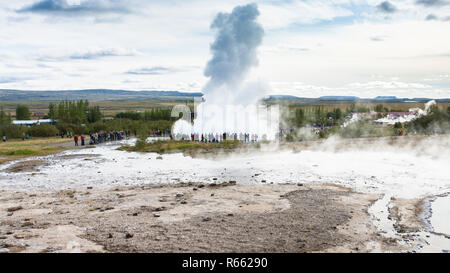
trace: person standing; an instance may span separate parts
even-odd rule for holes
[[[85,136],[83,135],[81,135],[81,146],[85,146]]]
[[[2,141],[5,142],[6,142],[6,135],[3,135],[2,137]]]
[[[78,137],[76,134],[74,137],[75,146],[78,146]]]

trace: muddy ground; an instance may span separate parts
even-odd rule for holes
[[[328,184],[268,185],[246,186],[227,183],[220,185],[190,184],[132,187],[119,187],[108,189],[97,189],[27,192],[4,190],[0,192],[0,252],[366,252],[401,251],[406,249],[395,241],[381,236],[373,225],[367,212],[368,208],[379,196],[358,193],[346,188]]]
[[[39,167],[47,164],[47,162],[43,160],[28,160],[26,161],[21,161],[14,164],[6,169],[7,172],[13,172],[17,173],[22,172],[31,172],[38,171],[38,169]]]
[[[406,233],[417,232],[421,231],[425,229],[425,223],[421,219],[421,215],[423,212],[423,202],[425,198],[413,199],[406,199],[392,198],[391,201],[392,207],[391,211],[390,216],[395,222],[394,227],[398,233]]]

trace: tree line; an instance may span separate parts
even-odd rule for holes
[[[90,107],[88,100],[80,100],[78,101],[62,101],[57,104],[55,103],[50,103],[49,105],[48,118],[52,119],[67,123],[78,125],[86,123],[93,123],[99,121],[103,116],[100,110],[99,106],[94,106]]]
[[[323,126],[334,126],[340,123],[344,117],[344,114],[340,108],[335,108],[329,112],[322,107],[313,107],[315,108],[308,109],[298,108],[291,112],[290,125],[294,127],[299,128],[303,127],[306,125],[315,125],[320,127]]]
[[[6,113],[1,107],[0,112],[0,132],[2,136],[7,136],[8,139],[13,138],[20,138],[23,133],[28,134],[33,137],[49,137],[71,132],[78,135],[104,131],[115,131],[126,130],[136,134],[145,135],[151,134],[157,130],[171,130],[172,125],[177,119],[171,117],[171,109],[154,109],[142,112],[123,112],[115,115],[115,119],[109,120],[102,119],[104,116],[99,106],[90,106],[89,101],[85,100],[78,101],[64,101],[56,103],[49,103],[48,112],[44,119],[48,118],[56,121],[51,124],[42,124],[30,126],[17,126],[11,124],[13,119],[10,113]],[[16,120],[31,120],[31,115],[30,110],[25,105],[18,105],[16,108]]]

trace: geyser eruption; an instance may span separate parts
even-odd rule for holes
[[[245,79],[250,69],[258,64],[257,48],[261,45],[264,33],[263,28],[256,20],[259,15],[257,4],[250,4],[235,7],[231,13],[218,13],[210,27],[216,32],[216,37],[210,48],[213,56],[206,66],[204,73],[210,79],[203,89],[205,102],[198,105],[193,126],[189,119],[185,118],[176,122],[172,130],[173,134],[177,137],[181,135],[222,134],[255,134],[261,138],[273,139],[278,130],[278,108],[274,107],[269,109],[265,106],[257,105],[257,101],[267,93],[268,89],[263,83],[245,83]]]
[[[259,14],[256,4],[251,4],[244,6],[239,6],[234,8],[231,14],[223,13],[218,13],[210,28],[217,31],[216,39],[211,46],[211,50],[213,56],[206,66],[204,75],[211,78],[204,89],[205,97],[208,103],[218,104],[227,103],[239,103],[239,101],[235,101],[241,91],[242,83],[251,67],[258,65],[257,52],[257,47],[261,44],[264,33],[262,26],[255,21]]]

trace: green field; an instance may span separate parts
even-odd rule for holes
[[[338,108],[345,112],[348,109],[354,105],[357,109],[360,107],[374,109],[376,105],[380,104],[392,111],[407,111],[412,108],[424,108],[424,103],[410,102],[399,103],[399,102],[368,103],[336,102],[281,102],[278,104],[291,108],[295,108],[312,109],[320,107],[327,111],[329,111]],[[99,106],[105,116],[113,116],[119,112],[134,111],[144,111],[159,108],[171,108],[175,105],[184,104],[193,107],[192,101],[188,102],[176,101],[149,101],[116,101],[90,102],[90,106]],[[48,107],[50,102],[34,101],[0,101],[0,107],[3,107],[4,111],[14,116],[17,105],[24,105],[28,107],[32,113],[39,112],[46,114],[48,113]],[[437,104],[440,109],[443,110],[450,106],[450,102],[441,102]]]
[[[72,139],[65,138],[61,139],[61,138],[50,137],[48,138],[35,138],[23,141],[21,140],[9,140],[6,142],[0,142],[0,164],[10,161],[26,157],[35,156],[46,156],[44,155],[54,154],[69,148],[74,148],[69,144],[72,144]]]
[[[187,154],[191,154],[193,152],[198,152],[198,151],[207,153],[207,152],[220,150],[225,151],[229,151],[243,146],[243,142],[232,140],[223,141],[218,143],[214,142],[205,143],[203,142],[181,141],[170,140],[166,141],[158,141],[149,143],[143,140],[139,140],[134,146],[123,145],[125,146],[120,147],[120,150],[140,152],[150,152],[162,154],[165,153],[173,153],[182,152]]]
[[[344,112],[354,106],[357,111],[359,107],[360,108],[367,108],[373,111],[377,105],[381,105],[387,109],[392,112],[405,112],[413,108],[419,108],[424,109],[424,103],[414,102],[379,102],[381,103],[367,102],[368,103],[360,102],[355,103],[347,102],[312,102],[310,103],[306,102],[302,103],[294,102],[281,102],[280,105],[292,108],[314,109],[315,108],[320,107],[326,111],[331,111],[338,108]],[[436,104],[440,110],[444,110],[450,107],[450,102],[440,102]]]
[[[142,111],[149,110],[157,108],[171,108],[175,105],[182,104],[186,104],[186,102],[174,101],[113,101],[111,102],[90,102],[90,106],[99,106],[101,111],[103,112],[105,116],[113,116],[119,112],[134,111]],[[50,102],[34,101],[0,101],[0,107],[2,107],[6,113],[11,113],[12,116],[14,116],[17,105],[23,105],[28,107],[32,113],[38,112],[46,114],[48,113],[48,107]],[[190,107],[194,106],[192,102],[187,103]]]

